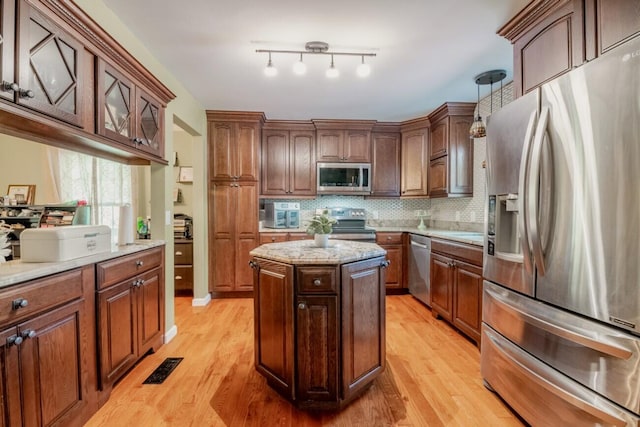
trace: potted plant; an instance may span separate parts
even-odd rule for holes
[[[315,214],[310,221],[306,230],[307,234],[313,235],[317,247],[328,247],[328,238],[332,231],[332,227],[337,221],[329,215],[328,210],[323,210],[321,214]]]

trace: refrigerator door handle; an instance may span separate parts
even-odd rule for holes
[[[535,133],[532,149],[529,174],[527,181],[526,199],[526,219],[528,224],[529,238],[534,260],[537,268],[537,274],[544,277],[545,271],[544,254],[540,235],[539,212],[539,185],[543,144],[548,139],[547,128],[550,113],[549,109],[546,105],[542,109]]]
[[[624,427],[630,425],[627,421],[620,417],[621,414],[613,411],[601,403],[599,399],[595,399],[581,391],[581,386],[560,374],[551,374],[546,366],[541,364],[544,368],[539,370],[520,357],[517,353],[512,352],[507,346],[503,345],[497,337],[486,328],[482,330],[486,333],[484,338],[488,338],[492,345],[497,348],[502,352],[502,356],[508,360],[512,365],[518,367],[522,376],[521,380],[530,382],[540,389],[546,391],[550,394],[572,406],[587,413],[596,419],[602,421],[602,425],[607,425],[619,427]]]
[[[545,318],[541,312],[534,315],[521,308],[509,303],[503,296],[492,290],[485,287],[484,291],[490,298],[492,303],[497,305],[503,311],[523,320],[525,323],[584,347],[598,351],[612,357],[624,360],[628,360],[634,355],[634,350],[628,348],[618,339],[607,335],[591,333],[589,337],[590,331],[581,330],[577,325],[568,324],[560,325],[549,319]]]
[[[527,213],[525,205],[529,175],[528,170],[529,159],[536,121],[537,113],[535,109],[530,116],[526,132],[520,165],[519,188],[519,213],[520,217],[518,223],[518,228],[521,240],[521,244],[525,269],[529,274],[533,274],[533,266],[531,256],[531,252],[526,224],[527,218]]]

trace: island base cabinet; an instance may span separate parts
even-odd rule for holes
[[[344,401],[348,401],[353,398],[384,370],[386,353],[385,348],[385,268],[384,259],[378,258],[343,265],[342,270],[342,284],[341,288],[342,306],[342,392]]]
[[[258,286],[254,286],[254,313],[255,367],[267,380],[271,386],[284,396],[290,399],[294,399],[294,357],[293,282],[293,267],[282,263],[259,260],[254,264],[254,282]]]
[[[385,364],[385,278],[384,269],[387,265],[383,256],[343,265],[294,265],[258,258],[251,260],[254,271],[255,353],[256,370],[266,377],[269,385],[303,409],[338,409],[355,398],[383,371]]]
[[[297,299],[297,364],[297,399],[301,402],[336,402],[338,398],[338,365],[337,361],[338,341],[338,301],[336,296],[299,295]]]

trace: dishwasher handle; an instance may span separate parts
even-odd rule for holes
[[[410,242],[412,246],[420,247],[420,248],[428,250],[431,249],[426,244],[422,244],[414,241],[412,241]]]

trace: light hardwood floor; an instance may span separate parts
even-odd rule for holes
[[[339,413],[309,413],[298,410],[266,385],[266,381],[255,370],[253,364],[253,308],[251,299],[215,299],[206,307],[191,307],[191,298],[176,297],[177,337],[154,354],[147,356],[115,387],[108,402],[92,418],[86,426],[367,426],[523,426],[521,422],[498,397],[484,388],[479,371],[479,349],[445,323],[433,318],[429,310],[409,295],[387,296],[387,366],[385,371],[360,398]],[[185,357],[162,385],[142,385],[143,380],[167,357]]]

